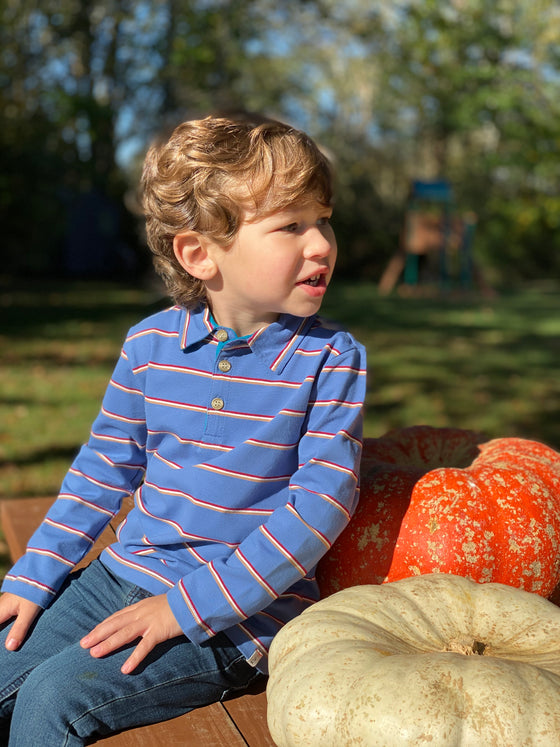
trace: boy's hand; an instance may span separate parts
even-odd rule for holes
[[[0,624],[6,622],[15,617],[15,620],[5,644],[6,649],[13,651],[17,650],[23,642],[33,622],[42,609],[39,605],[11,593],[7,592],[0,597]]]
[[[100,658],[140,638],[140,640],[130,656],[121,668],[123,674],[130,674],[157,644],[178,636],[184,635],[172,612],[165,593],[144,599],[117,612],[105,619],[80,641],[81,647],[90,649],[92,657]]]

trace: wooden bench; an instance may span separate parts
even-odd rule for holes
[[[275,747],[267,728],[266,713],[266,694],[262,682],[258,687],[234,698],[198,709],[177,718],[157,724],[135,728],[94,741],[101,747],[172,747],[176,745],[199,745],[203,747],[243,747]],[[23,554],[30,536],[42,520],[53,500],[52,498],[26,498],[0,501],[0,520],[13,562]],[[87,564],[106,546],[114,541],[116,528],[131,506],[125,505],[120,515],[109,524],[90,552],[77,567]]]

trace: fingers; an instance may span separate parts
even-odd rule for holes
[[[152,631],[146,629],[145,622],[137,619],[130,620],[131,616],[117,613],[100,624],[80,642],[83,648],[90,648],[90,654],[95,658],[101,658],[119,649],[128,644],[138,641],[132,653],[120,669],[123,674],[130,674],[160,641],[159,637]]]
[[[5,622],[15,617],[14,623],[11,628],[5,644],[6,649],[13,651],[17,650],[21,646],[27,635],[31,626],[41,609],[37,604],[12,594],[4,594],[0,599],[0,622]]]
[[[129,674],[135,670],[137,666],[141,663],[152,650],[158,642],[157,641],[149,642],[146,638],[142,638],[134,649],[131,655],[125,662],[121,668],[121,672],[124,674]]]
[[[127,608],[108,617],[98,625],[79,642],[83,648],[89,648],[91,655],[97,658],[104,656],[141,637],[145,630],[144,622],[137,618],[132,608]]]
[[[183,634],[170,608],[165,595],[158,595],[144,600],[119,611],[104,620],[80,641],[81,647],[90,649],[90,654],[96,658],[105,656],[128,644],[138,641],[137,645],[120,670],[125,674],[131,673],[157,644]]]
[[[110,624],[102,624],[98,626],[89,634],[80,641],[81,647],[90,649],[90,654],[96,658],[100,658],[124,646],[137,640],[142,636],[142,626],[129,625],[125,624],[121,627],[114,627],[112,620]]]
[[[0,597],[0,624],[8,621],[17,614],[17,598],[13,594],[5,593]]]
[[[16,650],[21,646],[27,635],[32,624],[40,611],[41,608],[29,602],[29,606],[25,606],[18,614],[6,642],[6,648],[9,650]]]

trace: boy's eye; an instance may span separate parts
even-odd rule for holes
[[[329,225],[330,221],[330,216],[324,216],[317,221],[317,224],[321,226]]]
[[[298,224],[296,223],[290,223],[282,228],[283,231],[290,232],[296,232],[298,229]]]

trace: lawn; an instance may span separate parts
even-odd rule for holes
[[[391,428],[422,423],[438,426],[453,426],[484,431],[490,437],[513,435],[540,440],[560,450],[560,295],[557,284],[543,284],[489,298],[475,296],[409,297],[379,297],[373,284],[336,282],[330,290],[322,312],[344,323],[367,347],[370,367],[365,435],[378,436]],[[0,371],[0,498],[55,493],[76,450],[87,437],[128,326],[166,303],[156,291],[96,283],[28,284],[3,288],[0,298],[0,345],[2,364]]]
[[[332,288],[324,310],[344,322],[366,346],[368,351],[369,379],[366,419],[366,435],[379,435],[391,428],[423,423],[435,426],[452,426],[482,431],[490,437],[517,436],[544,441],[560,451],[560,286],[551,283],[502,294],[490,299],[477,297],[401,298],[380,298],[372,285],[343,285]]]

